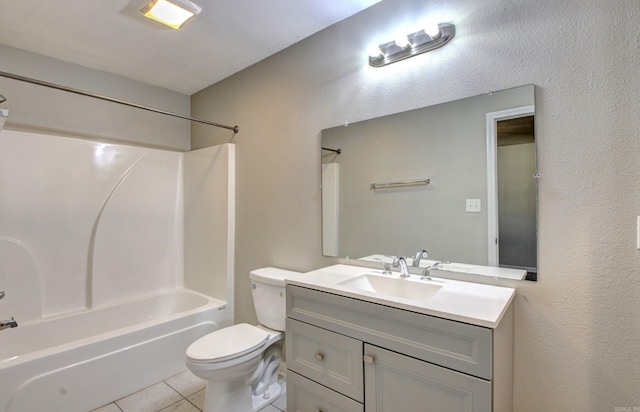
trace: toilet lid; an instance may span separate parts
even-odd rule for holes
[[[235,358],[243,355],[263,346],[268,339],[269,333],[262,329],[245,323],[242,323],[218,330],[207,335],[197,340],[188,347],[186,353],[187,357],[194,361],[202,361],[209,362],[222,361]]]

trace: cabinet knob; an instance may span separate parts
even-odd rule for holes
[[[318,352],[314,355],[315,357],[315,359],[319,361],[323,361],[325,355],[323,353],[319,352]]]
[[[366,355],[365,356],[364,354],[363,359],[365,363],[373,364],[374,362],[374,357]]]

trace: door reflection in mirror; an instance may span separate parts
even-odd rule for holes
[[[537,258],[536,237],[536,156],[534,126],[534,115],[497,121],[497,130],[498,232],[497,240],[499,253],[498,266],[503,267],[521,268],[527,270],[529,279],[534,280],[537,274],[536,264]]]

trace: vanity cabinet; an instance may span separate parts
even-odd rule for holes
[[[424,411],[507,412],[512,409],[512,308],[508,310],[496,329],[464,323],[304,287],[287,284],[287,312],[286,343],[288,410],[295,412],[365,411],[370,412]]]

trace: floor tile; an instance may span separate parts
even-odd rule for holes
[[[282,394],[272,405],[282,411],[286,409],[286,394]]]
[[[206,381],[194,375],[189,369],[184,372],[165,380],[165,382],[185,398],[205,388],[206,386]]]
[[[91,412],[122,412],[120,408],[114,403],[110,403],[110,404],[104,406],[100,408],[94,410]]]
[[[95,410],[91,412],[201,412],[204,408],[206,381],[197,377],[187,370],[164,381]],[[259,412],[286,412],[286,382],[284,376],[278,376],[282,391],[278,399],[264,408]]]
[[[163,381],[157,384],[122,399],[116,401],[117,406],[124,412],[156,412],[179,401],[182,397],[174,390]]]
[[[187,399],[197,407],[202,410],[204,409],[204,405],[206,389],[202,389],[194,394],[187,397]]]
[[[279,397],[272,405],[282,411],[286,410],[286,381],[284,377],[283,376],[279,376],[278,383],[280,384],[281,388],[281,393]]]
[[[197,408],[187,400],[184,399],[170,406],[159,411],[160,412],[200,412],[200,409]]]

